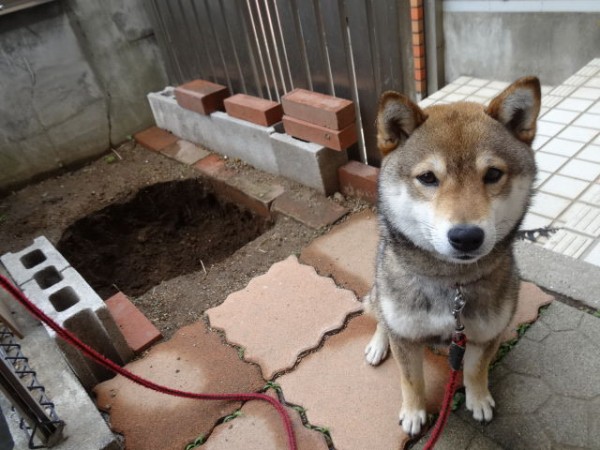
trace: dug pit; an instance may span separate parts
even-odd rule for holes
[[[113,204],[77,221],[67,228],[57,245],[58,249],[104,300],[119,290],[130,296],[139,296],[161,282],[181,275],[206,269],[231,255],[238,249],[265,232],[272,225],[268,221],[232,204],[219,201],[211,191],[196,178],[156,184],[143,188],[128,201]]]

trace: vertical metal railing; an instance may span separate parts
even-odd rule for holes
[[[227,86],[232,93],[245,93],[275,100],[294,88],[303,88],[354,100],[359,112],[357,123],[359,143],[349,151],[350,158],[376,165],[381,161],[375,143],[375,120],[378,96],[382,91],[392,89],[414,95],[412,77],[409,2],[402,0],[150,0],[149,5],[150,14],[171,82],[177,84],[197,78],[204,78]]]

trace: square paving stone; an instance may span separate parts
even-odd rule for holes
[[[225,331],[227,341],[244,348],[244,359],[259,364],[266,379],[272,378],[276,373],[292,368],[300,354],[318,346],[326,333],[342,328],[348,315],[361,310],[362,306],[352,292],[336,287],[332,279],[319,276],[311,266],[300,264],[295,256],[291,256],[285,260],[273,265],[266,274],[255,278],[242,290],[229,295],[224,303],[207,311],[211,326]]]
[[[375,330],[375,320],[363,315],[350,320],[344,331],[327,339],[322,349],[304,358],[293,372],[284,375],[278,379],[287,402],[300,405],[305,408],[308,420],[312,425],[325,427],[329,429],[335,447],[343,450],[386,449],[402,449],[409,439],[398,423],[398,416],[401,405],[400,372],[391,356],[378,367],[369,366],[364,359],[364,349]],[[424,368],[428,412],[437,412],[441,403],[448,374],[447,358],[426,351]]]
[[[379,235],[376,215],[370,210],[365,210],[348,218],[345,222],[336,226],[328,233],[316,239],[301,252],[300,260],[304,263],[313,265],[319,274],[326,276],[332,276],[338,284],[353,291],[359,296],[364,296],[371,288],[373,282],[375,269],[375,260]]]
[[[206,443],[201,448],[207,450],[279,450],[287,448],[287,438],[282,420],[276,410],[266,402],[255,400],[245,403],[241,410],[241,414],[233,420],[223,423],[216,427]],[[328,450],[327,445],[323,435],[317,431],[311,430],[303,426],[299,413],[290,407],[286,408],[293,425],[298,450]]]
[[[241,406],[241,402],[229,401],[213,401],[177,398],[153,391],[133,383],[120,375],[96,386],[97,404],[100,409],[109,413],[112,430],[125,436],[125,445],[128,450],[180,450],[200,435],[209,433],[218,419],[231,413]],[[145,357],[127,365],[127,369],[139,376],[175,389],[207,393],[255,392],[265,385],[257,368],[240,360],[235,349],[224,345],[217,333],[209,331],[202,321],[181,329],[168,341],[153,347]]]

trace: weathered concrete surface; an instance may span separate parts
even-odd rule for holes
[[[522,278],[554,292],[561,294],[579,301],[594,309],[600,309],[600,299],[598,295],[600,291],[600,278],[598,274],[598,267],[590,264],[540,247],[534,244],[526,242],[517,242],[515,248],[515,254]]]
[[[537,75],[544,84],[557,85],[572,75],[575,70],[583,66],[591,59],[598,56],[600,45],[600,13],[497,13],[451,12],[445,11],[443,25],[444,29],[446,82],[450,82],[462,75],[506,81],[511,81],[525,75]]]
[[[600,319],[559,302],[553,302],[524,335],[516,346],[490,373],[490,390],[496,401],[495,416],[490,424],[483,426],[476,423],[463,405],[456,414],[461,419],[450,422],[436,448],[468,449],[479,448],[514,448],[519,449],[574,448],[597,449],[600,417],[597,413],[600,388],[597,381],[597,374],[600,369]],[[485,437],[490,445],[474,446],[472,436]],[[456,442],[457,433],[469,441]]]
[[[113,0],[99,3],[80,0],[70,0],[65,2],[54,2],[0,17],[0,148],[0,193],[40,175],[92,158],[107,150],[109,146],[125,140],[127,135],[146,127],[153,122],[145,97],[145,93],[166,84],[160,57],[142,1]]]

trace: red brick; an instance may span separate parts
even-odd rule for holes
[[[323,94],[302,89],[296,89],[282,97],[282,104],[285,115],[323,127],[336,130],[341,130],[354,122],[356,117],[355,107],[352,101]]]
[[[417,92],[425,94],[427,91],[427,84],[426,80],[418,80],[420,81],[415,81],[415,87]]]
[[[413,33],[412,36],[412,44],[415,45],[423,46],[425,42],[424,37],[424,33],[422,32],[420,33]]]
[[[335,130],[310,123],[299,119],[284,115],[283,118],[284,128],[287,134],[303,140],[316,143],[335,150],[344,150],[357,141],[356,123],[352,123],[341,130]]]
[[[281,185],[260,180],[254,181],[247,177],[241,176],[237,176],[236,172],[227,168],[223,159],[217,155],[213,154],[197,162],[193,167],[207,177],[211,185],[217,196],[224,200],[238,205],[268,219],[271,219],[271,205],[275,199],[284,193],[285,189]]]
[[[204,115],[207,115],[215,111],[224,109],[223,100],[229,96],[228,89],[224,86],[204,80],[195,80],[179,86],[175,88],[175,96],[178,103],[181,107],[191,110]]]
[[[423,8],[421,7],[411,7],[411,20],[422,20],[423,18]]]
[[[421,2],[424,0],[410,0],[410,4],[411,8],[421,7],[423,3]]]
[[[107,307],[121,331],[129,347],[136,353],[143,351],[162,338],[162,334],[126,296],[121,291],[105,301]]]
[[[419,58],[414,58],[415,69],[425,69],[425,58],[423,57],[417,57]]]
[[[413,56],[416,57],[420,57],[425,55],[425,51],[424,46],[417,45],[413,45]]]
[[[216,154],[212,154],[208,156],[195,163],[192,167],[200,172],[204,175],[208,177],[218,177],[220,173],[226,171],[225,162],[223,158]]]
[[[413,34],[416,33],[420,33],[424,31],[424,24],[422,20],[414,20],[412,21],[411,22],[411,30]]]
[[[356,161],[351,161],[338,170],[341,191],[344,195],[356,197],[366,200],[372,204],[375,204],[377,199],[377,182],[379,169]]]
[[[415,69],[414,74],[415,72],[415,80],[417,81],[421,81],[426,79],[426,73],[425,69]]]
[[[179,139],[174,135],[167,131],[157,127],[152,127],[135,134],[134,137],[137,143],[153,151],[161,151],[165,149],[176,142]]]
[[[289,191],[274,200],[272,208],[273,212],[280,213],[290,217],[311,228],[316,229],[322,228],[335,222],[348,213],[347,209],[319,194],[315,194],[310,198],[299,198]]]
[[[224,104],[227,114],[233,117],[264,126],[270,126],[281,121],[283,114],[282,105],[276,102],[256,97],[243,94],[237,94],[225,99]]]

